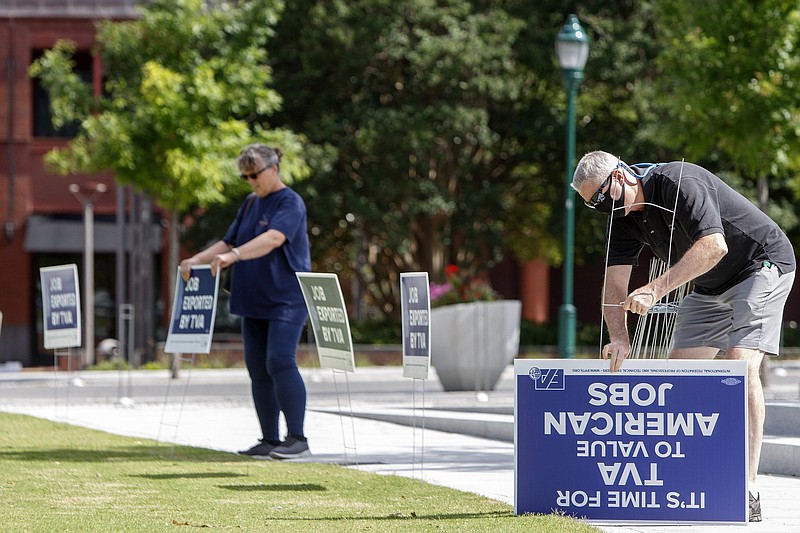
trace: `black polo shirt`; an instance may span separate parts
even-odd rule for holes
[[[644,211],[636,211],[612,221],[608,265],[637,265],[639,255],[644,245],[649,245],[655,256],[671,265],[676,263],[697,240],[709,234],[723,233],[729,252],[709,271],[694,280],[695,291],[705,294],[720,294],[749,276],[768,261],[777,266],[781,273],[795,271],[795,257],[791,243],[776,223],[748,200],[706,169],[690,163],[673,162],[660,165],[649,172],[642,181],[646,205]],[[671,231],[674,219],[675,231]]]

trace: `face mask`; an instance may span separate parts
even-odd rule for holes
[[[602,195],[604,197],[593,207],[599,212],[612,216],[612,218],[619,218],[625,216],[625,183],[623,179],[621,186],[621,197],[617,200],[613,199],[610,193],[613,183],[606,194]]]

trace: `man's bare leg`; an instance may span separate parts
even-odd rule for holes
[[[755,483],[758,472],[763,438],[763,432],[765,417],[765,399],[759,371],[765,353],[759,350],[740,348],[733,348],[726,351],[725,359],[746,360],[748,367],[748,424],[749,432],[748,439],[749,457],[748,461],[749,467],[749,483]]]
[[[761,383],[759,372],[764,353],[758,350],[742,348],[731,348],[724,355],[725,359],[747,360],[748,390],[748,480],[751,484],[755,482],[758,472],[763,436],[763,428],[765,417],[765,405],[763,389]],[[713,359],[719,351],[715,348],[687,348],[673,350],[669,356],[673,359]]]

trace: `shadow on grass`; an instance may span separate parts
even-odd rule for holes
[[[276,518],[275,520],[322,522],[327,521],[368,521],[429,520],[464,520],[498,518],[517,518],[512,511],[489,511],[485,512],[465,513],[452,513],[418,514],[416,512],[400,513],[394,513],[387,515],[376,516],[372,515],[365,516],[327,517],[312,518],[308,517]]]
[[[0,460],[25,461],[100,462],[129,461],[158,461],[199,462],[237,462],[242,460],[233,454],[223,454],[219,452],[201,450],[194,448],[187,448],[183,452],[181,447],[165,446],[140,445],[138,446],[126,446],[101,449],[59,447],[61,448],[48,448],[28,449],[17,451],[6,451],[0,450]]]
[[[280,492],[281,491],[295,491],[300,492],[327,491],[328,489],[321,485],[315,484],[302,483],[298,484],[262,484],[240,485],[221,485],[217,488],[234,491],[247,492],[270,491]]]
[[[134,477],[152,480],[165,480],[188,479],[207,479],[224,478],[249,477],[245,474],[229,472],[202,472],[200,473],[184,473],[162,474],[140,474],[130,476]]]

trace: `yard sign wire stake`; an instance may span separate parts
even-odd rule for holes
[[[425,440],[425,424],[426,420],[425,415],[426,403],[425,399],[426,387],[426,380],[422,380],[422,408],[423,414],[422,419],[421,438],[420,457],[420,461],[421,475],[424,471],[424,462]]]
[[[59,386],[58,379],[59,375],[58,368],[59,357],[61,357],[65,354],[60,349],[56,348],[53,352],[53,395],[54,415],[57,420],[59,419],[58,409],[59,405],[59,397],[58,390]],[[68,407],[69,395],[69,391],[67,387],[66,397]],[[69,349],[67,349],[68,363],[71,358],[70,356]],[[66,418],[68,421],[68,408],[66,406]],[[69,378],[67,377],[67,382]]]
[[[646,314],[639,317],[631,344],[630,359],[655,358],[668,359],[674,337],[674,331],[677,312],[680,302],[688,292],[691,284],[687,283],[668,293],[651,307]],[[650,265],[649,282],[666,273],[666,283],[669,288],[669,266],[671,259],[677,208],[685,160],[682,158],[673,210],[648,202],[635,203],[630,206],[645,205],[659,208],[672,214],[668,247],[667,262],[654,258]],[[605,271],[601,297],[602,310],[600,320],[600,348],[602,352],[604,329],[604,312],[606,307],[617,307],[622,304],[605,303],[606,282],[607,278],[614,210],[625,208],[623,199],[623,206],[617,208],[616,201],[612,195],[612,213],[609,217],[605,263]],[[618,167],[621,162],[618,157]]]
[[[134,338],[134,306],[131,304],[119,304],[119,311],[118,325],[119,339],[116,356],[118,364],[118,379],[117,402],[122,405],[133,405],[132,355],[134,348],[133,342]],[[122,369],[127,361],[127,395],[125,392],[125,387]]]
[[[58,418],[58,351],[54,349],[53,356],[53,397],[54,415],[57,420]]]
[[[194,353],[189,357],[180,357],[181,361],[188,362],[189,366],[186,375],[176,415],[175,422],[171,424],[165,421],[171,391],[172,375],[168,376],[168,380],[164,400],[162,407],[162,414],[157,435],[156,442],[161,444],[161,436],[162,430],[165,426],[174,428],[171,441],[172,445],[170,453],[173,457],[177,443],[177,438],[186,398],[191,378],[191,372],[195,365],[196,357]]]
[[[425,423],[425,379],[412,378],[412,478],[415,478],[416,470],[416,465],[419,464],[419,478],[422,479],[424,474],[424,445]],[[418,449],[416,441],[417,433],[417,389],[419,384],[421,384],[422,403],[421,412],[420,445]],[[419,459],[417,459],[417,451],[419,448]]]
[[[355,425],[349,385],[349,380],[346,371],[331,369],[335,389],[340,422],[340,426],[342,431],[342,439],[345,456],[345,466],[349,466],[350,462],[348,450],[352,450],[354,458],[352,464],[358,468],[359,464],[357,451]],[[339,384],[336,378],[337,374],[344,374],[345,390],[347,401],[348,414],[343,413],[339,390]],[[345,429],[345,424],[344,417],[349,414],[350,426],[350,434],[352,445],[348,445],[347,435]]]
[[[81,377],[73,377],[73,365],[76,358],[72,352],[72,348],[69,347],[65,348],[55,348],[53,354],[53,359],[54,363],[53,368],[54,416],[57,420],[61,420],[58,413],[59,407],[59,361],[66,357],[66,376],[64,380],[64,421],[69,421],[71,400],[70,387],[74,385],[79,387],[82,382]]]

